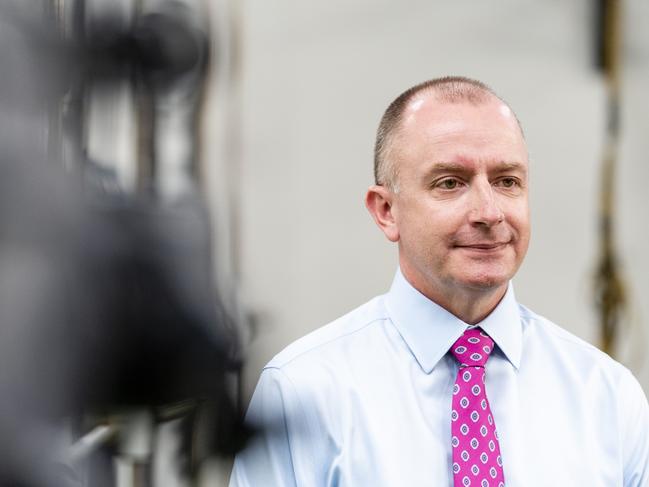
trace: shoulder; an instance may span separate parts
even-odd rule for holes
[[[278,354],[264,367],[250,402],[246,419],[253,429],[259,432],[258,441],[237,457],[236,475],[240,478],[255,476],[254,485],[320,485],[327,476],[331,461],[340,451],[342,433],[345,429],[346,411],[358,382],[356,378],[363,373],[363,367],[369,356],[379,360],[382,335],[387,315],[383,302],[383,297],[379,296],[330,323],[295,341]],[[282,480],[269,481],[275,474]]]
[[[274,357],[263,369],[249,408],[249,419],[254,422],[262,420],[275,424],[287,422],[295,429],[311,432],[316,437],[328,437],[339,425],[338,413],[332,413],[341,409],[345,398],[350,398],[358,383],[357,379],[373,361],[379,361],[382,355],[381,350],[386,341],[384,331],[387,316],[381,295],[347,314],[295,341]]]
[[[519,306],[523,327],[524,353],[523,360],[528,368],[535,371],[535,385],[543,384],[551,386],[555,404],[565,404],[567,411],[577,408],[581,419],[597,426],[595,431],[611,433],[601,437],[611,451],[618,445],[625,486],[649,486],[649,404],[640,383],[627,368],[594,346],[579,338],[547,319],[523,306]]]
[[[272,359],[264,369],[280,369],[285,373],[322,360],[326,357],[352,352],[348,347],[353,343],[363,340],[377,331],[387,318],[383,296],[378,296],[350,312],[304,336],[289,345]]]
[[[522,305],[519,305],[520,315],[522,320],[524,345],[548,355],[548,363],[564,367],[567,373],[574,368],[579,370],[579,375],[587,381],[594,374],[600,375],[613,387],[620,386],[619,381],[635,381],[631,373],[627,368],[593,345],[571,333],[562,327]]]

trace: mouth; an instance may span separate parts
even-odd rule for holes
[[[490,252],[499,250],[505,248],[510,242],[488,242],[480,243],[462,244],[458,244],[454,246],[457,248],[476,251],[481,252]]]

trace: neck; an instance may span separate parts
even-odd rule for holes
[[[434,283],[408,275],[407,271],[402,268],[402,273],[408,282],[422,294],[466,323],[471,325],[476,324],[483,320],[494,310],[506,293],[508,284],[506,283],[497,286],[485,288],[471,288],[460,286],[446,286]]]

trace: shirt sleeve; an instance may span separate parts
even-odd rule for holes
[[[305,485],[317,487],[325,484],[315,478],[314,473],[318,471],[316,453],[314,448],[317,441],[312,434],[311,421],[304,411],[302,403],[294,385],[282,371],[276,368],[265,368],[253,395],[247,414],[246,421],[258,431],[247,447],[236,456],[229,487],[295,487]]]
[[[624,487],[644,487],[649,486],[649,405],[639,382],[628,372],[628,380],[624,381],[620,393],[621,411],[623,415],[622,424],[624,423],[623,438]]]

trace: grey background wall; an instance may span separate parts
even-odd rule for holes
[[[604,82],[593,66],[593,2],[546,0],[433,1],[339,0],[300,2],[285,0],[248,0],[238,3],[218,1],[214,19],[235,18],[240,22],[240,77],[215,79],[216,107],[206,126],[207,153],[216,172],[224,161],[234,179],[211,177],[211,189],[221,256],[236,257],[236,268],[223,263],[235,278],[242,309],[255,320],[253,333],[247,336],[246,394],[250,394],[264,363],[291,341],[388,289],[396,266],[396,248],[385,240],[366,213],[362,200],[371,178],[373,136],[383,109],[401,90],[424,79],[453,73],[475,77],[493,86],[514,107],[525,128],[531,156],[533,240],[527,259],[514,281],[518,300],[594,344],[598,335],[591,288],[597,253],[597,216],[599,173],[605,123]],[[649,392],[649,370],[641,347],[648,345],[649,258],[645,250],[649,229],[647,223],[649,167],[649,98],[645,86],[649,71],[649,32],[642,26],[649,18],[649,4],[630,0],[625,7],[623,137],[618,181],[618,241],[631,301],[618,358],[630,366]],[[237,124],[227,129],[228,120]]]

